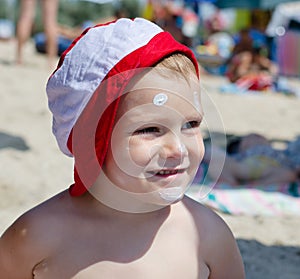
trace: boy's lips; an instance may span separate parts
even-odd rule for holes
[[[167,177],[175,175],[180,174],[186,171],[186,168],[182,168],[184,169],[164,169],[156,171],[151,171],[147,172],[154,176],[165,177]]]

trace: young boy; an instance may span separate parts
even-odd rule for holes
[[[183,195],[192,181],[204,152],[199,126],[202,119],[202,114],[199,93],[198,66],[192,52],[154,24],[139,18],[133,20],[125,19],[91,28],[75,41],[62,57],[58,68],[49,79],[47,86],[50,108],[53,114],[53,130],[61,150],[75,159],[75,183],[67,190],[48,200],[21,216],[1,237],[0,248],[0,275],[7,279],[54,278],[205,278],[245,278],[240,254],[232,234],[220,217],[200,204]]]

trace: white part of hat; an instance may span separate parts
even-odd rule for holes
[[[133,20],[122,18],[110,24],[98,27],[92,27],[87,33],[81,37],[73,47],[66,55],[62,64],[48,81],[46,89],[48,97],[48,101],[49,107],[53,115],[53,122],[52,129],[61,151],[67,155],[73,156],[67,146],[68,138],[73,127],[92,96],[95,91],[105,77],[114,66],[126,56],[141,47],[146,45],[154,36],[163,31],[160,27],[149,21],[142,18],[137,18]]]

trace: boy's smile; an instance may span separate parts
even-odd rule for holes
[[[185,80],[177,77],[171,80],[150,72],[146,77],[139,81],[131,92],[123,96],[121,102],[112,136],[110,148],[107,155],[103,169],[107,177],[115,186],[132,193],[143,195],[147,193],[152,195],[155,191],[162,200],[156,203],[170,203],[181,199],[186,189],[193,179],[203,155],[204,151],[200,129],[200,125],[203,116],[199,108],[199,103],[195,102],[195,92],[199,92],[199,83],[194,81],[189,83]],[[158,95],[164,96],[164,102],[157,105],[154,101]],[[176,92],[169,90],[176,87]]]

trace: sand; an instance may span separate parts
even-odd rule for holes
[[[45,90],[45,84],[50,73],[45,56],[36,53],[31,42],[26,47],[26,63],[23,67],[14,65],[14,59],[15,41],[0,42],[0,98],[1,102],[0,135],[0,231],[1,234],[16,218],[30,208],[72,184],[73,161],[60,152],[51,131],[51,116],[47,106],[47,100]],[[213,120],[215,114],[219,115],[219,123],[210,122],[208,126],[210,132],[216,135],[229,134],[240,135],[250,132],[259,132],[271,139],[282,140],[290,140],[300,134],[300,98],[294,98],[270,92],[261,94],[243,96],[239,95],[219,93],[218,88],[227,81],[222,77],[203,75],[202,80],[203,90],[208,98],[207,117]],[[232,216],[221,214],[232,230],[238,241],[245,264],[248,279],[300,279],[300,222],[299,217],[289,216],[281,217],[251,216]],[[288,81],[295,86],[299,86],[300,82],[295,78]]]

